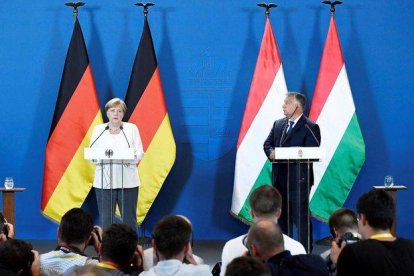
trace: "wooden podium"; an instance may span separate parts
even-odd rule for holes
[[[392,186],[373,186],[373,188],[379,190],[383,190],[389,194],[392,198],[394,200],[395,208],[394,219],[393,224],[391,230],[392,235],[395,236],[396,236],[397,230],[397,191],[399,190],[403,190],[407,189],[407,187],[402,185],[396,185]]]
[[[25,188],[14,188],[12,189],[0,188],[1,193],[2,191],[3,207],[3,214],[7,221],[15,226],[15,209],[14,196],[16,192],[21,192],[27,189]]]

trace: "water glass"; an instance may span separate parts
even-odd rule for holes
[[[392,176],[391,175],[387,175],[386,177],[385,175],[384,182],[384,186],[387,187],[392,187],[394,185],[394,181]]]
[[[12,177],[6,177],[4,183],[5,190],[6,189],[13,189],[14,187],[14,181]]]

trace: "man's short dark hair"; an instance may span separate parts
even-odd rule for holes
[[[90,236],[94,226],[92,217],[90,214],[79,208],[73,208],[66,212],[61,221],[59,227],[61,234],[61,240],[66,243],[70,245],[71,244],[79,244],[85,242]]]
[[[383,230],[387,230],[391,229],[394,219],[395,209],[395,205],[393,199],[385,191],[379,190],[374,189],[369,192],[362,195],[359,199],[357,203],[357,210],[358,214],[364,214],[366,219],[371,227],[375,229]]]
[[[154,228],[153,233],[153,238],[155,243],[158,250],[166,259],[170,259],[177,255],[181,252],[191,239],[191,235],[192,231],[191,226],[185,219],[179,216],[166,216],[159,221]]]
[[[276,214],[282,207],[282,199],[281,195],[277,189],[272,186],[268,185],[263,185],[258,188],[254,190],[250,196],[250,205],[252,209],[256,216],[267,216]]]
[[[24,241],[16,239],[11,239],[13,240],[8,240],[0,244],[0,267],[9,269],[17,273],[18,271],[23,270],[24,272],[29,273],[32,264],[34,260],[34,255],[32,251],[33,248],[31,244]],[[30,274],[23,274],[28,275]]]
[[[336,210],[330,217],[328,222],[330,230],[332,236],[335,237],[335,230],[341,234],[343,234],[348,231],[353,230],[358,230],[358,225],[357,216],[353,210],[345,208],[341,208],[337,210]]]
[[[112,224],[104,231],[102,239],[102,258],[114,262],[124,269],[129,263],[133,255],[136,250],[138,243],[138,237],[136,232],[129,226],[125,224]]]
[[[302,111],[305,111],[306,105],[306,99],[305,95],[297,92],[288,92],[287,95],[289,97],[294,97],[297,102],[298,102],[302,109]]]
[[[227,266],[225,276],[269,276],[271,275],[269,270],[265,264],[256,258],[248,256],[243,256],[233,259]]]

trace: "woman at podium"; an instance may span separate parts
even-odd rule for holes
[[[104,229],[114,222],[114,218],[116,206],[119,208],[123,222],[136,229],[136,215],[138,195],[138,191],[140,183],[140,179],[138,174],[137,165],[144,155],[142,143],[138,129],[135,124],[124,122],[122,120],[126,111],[126,104],[120,98],[113,98],[105,105],[105,109],[109,122],[95,126],[90,142],[89,147],[101,149],[104,154],[109,157],[113,154],[121,152],[125,152],[133,155],[133,159],[123,160],[114,158],[110,161],[106,159],[96,160],[96,166],[93,186],[95,190],[98,208],[100,214],[101,224]]]

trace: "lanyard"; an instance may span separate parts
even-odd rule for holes
[[[379,240],[377,239],[388,238],[394,238],[392,234],[390,233],[382,233],[380,234],[375,234],[370,237],[370,239],[375,239]]]
[[[115,265],[115,264],[107,262],[105,263],[101,262],[97,264],[97,266],[110,269],[116,270],[118,269]]]

